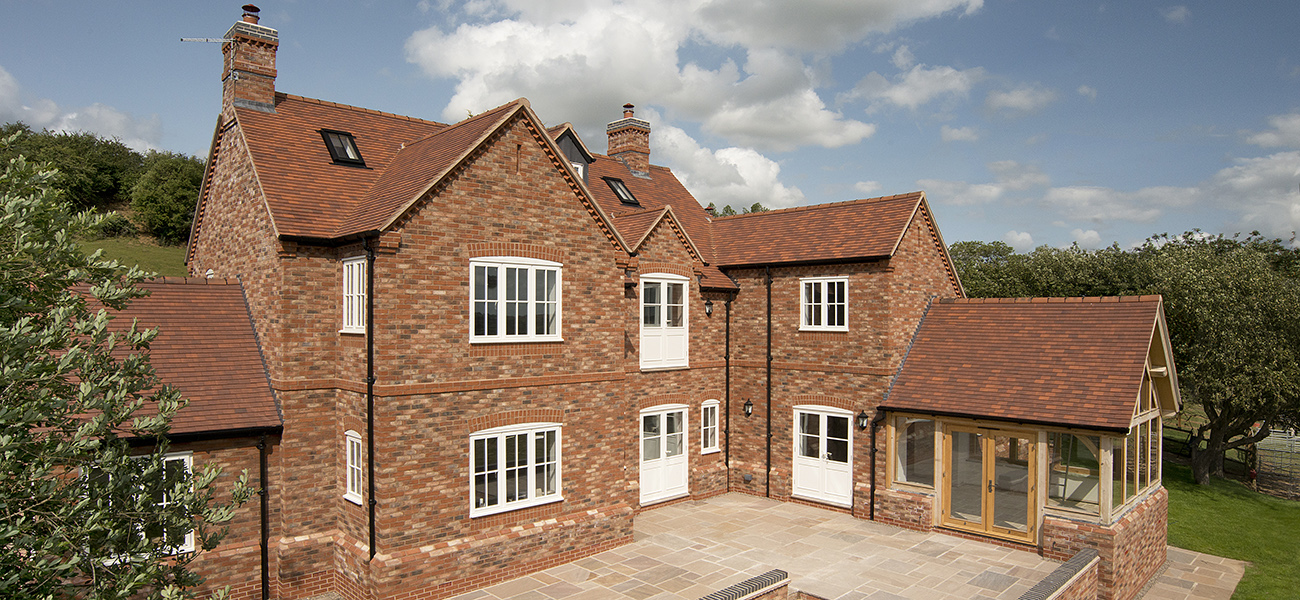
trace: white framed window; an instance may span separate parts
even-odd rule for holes
[[[163,458],[162,481],[155,484],[147,483],[140,477],[135,478],[135,489],[139,495],[150,494],[153,504],[160,506],[169,506],[175,501],[169,492],[183,481],[192,486],[192,452],[167,453]],[[165,554],[177,554],[195,551],[195,535],[193,529],[183,529],[169,528],[166,522],[143,522],[137,517],[132,519],[137,535],[153,544]],[[92,468],[86,475],[93,487],[105,488],[109,486],[110,474]],[[133,554],[126,553],[110,560],[109,564],[132,559]],[[136,538],[126,542],[131,547],[135,547],[142,539]],[[132,458],[142,463],[149,457],[141,456]]]
[[[345,434],[345,450],[346,460],[345,475],[346,479],[344,499],[360,506],[363,501],[362,492],[363,476],[362,463],[363,465],[362,443],[360,434],[353,430],[347,430]]]
[[[829,277],[827,278],[801,278],[801,330],[824,331],[848,331],[847,310],[847,277]]]
[[[561,425],[557,423],[531,423],[494,428],[473,433],[470,440],[470,517],[479,517],[558,501],[562,501],[561,464]]]
[[[671,368],[687,367],[689,351],[689,279],[677,275],[657,273],[641,276],[641,346],[640,365],[642,369]]]
[[[366,321],[366,257],[362,256],[342,259],[342,326],[340,330],[343,333],[365,333]]]
[[[470,260],[470,285],[471,343],[547,341],[561,341],[562,301],[562,269],[559,262],[513,257],[490,257]]]
[[[710,399],[703,403],[701,409],[701,454],[719,452],[718,418],[719,400]]]

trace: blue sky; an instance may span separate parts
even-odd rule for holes
[[[653,124],[652,162],[669,166],[704,203],[782,207],[926,190],[946,240],[1002,240],[1024,250],[1039,245],[1130,246],[1155,233],[1260,231],[1289,239],[1300,224],[1300,2],[1091,2],[1044,0],[767,0],[493,0],[347,3],[263,0],[262,24],[280,30],[279,91],[442,121],[454,121],[524,95],[547,124],[573,122],[594,151],[605,150],[603,124],[618,118],[625,101]],[[37,128],[86,130],[117,137],[130,145],[205,155],[221,101],[219,45],[180,42],[181,37],[220,37],[240,15],[239,3],[0,1],[0,121],[22,120]]]

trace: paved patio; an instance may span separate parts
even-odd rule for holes
[[[691,501],[649,511],[636,518],[634,543],[575,562],[459,596],[455,600],[531,599],[602,600],[694,600],[774,568],[790,573],[790,588],[834,600],[920,600],[1016,599],[1059,565],[1031,553],[936,533],[920,533],[859,519],[831,511],[740,494],[727,494],[701,501]],[[1170,567],[1148,593],[1147,599],[1228,598],[1239,577],[1223,559],[1170,548]]]

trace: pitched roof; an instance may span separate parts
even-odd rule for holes
[[[713,236],[716,264],[723,267],[789,263],[822,262],[884,258],[892,256],[908,227],[924,201],[924,192],[915,192],[902,195],[799,207],[713,219]]]
[[[139,284],[151,294],[133,301],[126,310],[118,313],[113,326],[125,328],[135,319],[141,329],[158,327],[160,333],[150,344],[151,363],[162,382],[176,387],[191,402],[174,417],[171,432],[177,434],[276,427],[283,424],[268,380],[241,286],[235,281],[176,278],[162,278]]]
[[[276,93],[275,114],[240,107],[235,110],[277,233],[281,235],[320,238],[334,238],[344,221],[357,210],[357,204],[386,171],[405,145],[409,145],[446,128],[444,124],[295,96]],[[351,133],[366,166],[362,167],[334,164],[320,132],[321,128]]]
[[[1154,335],[1164,335],[1158,326],[1163,314],[1161,296],[1007,299],[944,299],[932,304],[916,333],[913,343],[882,406],[891,409],[1127,432],[1130,425]]]
[[[647,178],[634,176],[621,161],[597,153],[589,169],[588,187],[593,197],[606,213],[612,215],[616,221],[622,216],[645,211],[656,211],[671,205],[676,220],[694,243],[703,260],[707,263],[712,263],[714,258],[712,229],[709,218],[697,201],[668,168],[651,165]],[[623,204],[602,178],[620,179],[641,205],[631,206]],[[621,230],[625,239],[640,239],[637,235]]]
[[[400,148],[396,155],[383,169],[374,185],[363,195],[355,201],[351,214],[341,222],[334,235],[339,236],[362,231],[383,229],[421,197],[439,179],[460,162],[492,132],[506,120],[524,107],[527,103],[521,99],[462,121]]]

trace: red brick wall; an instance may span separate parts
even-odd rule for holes
[[[1100,562],[1094,562],[1081,573],[1067,586],[1059,591],[1051,600],[1097,600],[1100,596],[1098,591]]]
[[[1064,561],[1081,549],[1088,547],[1097,549],[1102,560],[1098,576],[1100,597],[1110,600],[1129,600],[1134,597],[1166,561],[1168,493],[1164,488],[1160,488],[1110,526],[1075,521],[1052,515],[1046,516],[1043,528],[1043,556]]]

